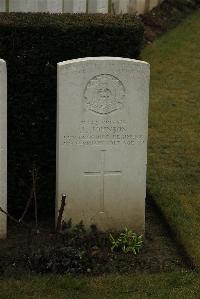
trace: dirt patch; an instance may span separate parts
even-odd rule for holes
[[[181,256],[175,243],[171,238],[169,233],[166,227],[151,201],[147,201],[146,210],[146,234],[143,248],[137,256],[131,253],[126,254],[119,252],[112,252],[108,235],[97,231],[94,226],[88,234],[81,225],[72,233],[68,232],[62,236],[56,236],[50,232],[53,224],[46,222],[41,225],[41,230],[40,234],[32,236],[31,243],[27,236],[27,232],[24,228],[10,224],[8,228],[8,240],[0,240],[0,276],[4,277],[11,276],[18,277],[22,275],[41,273],[69,273],[94,275],[98,275],[108,273],[123,273],[162,272],[175,271],[188,268],[185,261]]]
[[[177,26],[185,17],[193,12],[200,7],[199,1],[195,0],[186,1],[180,0],[166,0],[151,11],[145,14],[140,16],[145,28],[145,43],[153,42],[155,39],[171,29]]]

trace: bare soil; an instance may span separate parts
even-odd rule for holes
[[[108,273],[138,273],[147,272],[151,273],[158,272],[180,271],[188,268],[188,262],[182,255],[166,226],[151,200],[148,200],[146,206],[146,233],[143,248],[137,256],[131,253],[126,254],[121,252],[112,252],[108,234],[98,232],[94,226],[90,232],[84,231],[84,227],[81,226],[72,231],[67,229],[65,234],[61,235],[56,235],[52,233],[53,223],[45,222],[40,225],[40,233],[29,235],[26,228],[10,223],[8,227],[8,240],[0,240],[0,277],[17,277],[28,274],[47,273],[70,273],[77,274],[98,275]]]

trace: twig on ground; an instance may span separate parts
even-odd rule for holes
[[[35,210],[35,226],[37,233],[39,233],[38,226],[38,206],[37,202],[36,189],[36,184],[38,176],[38,171],[35,167],[33,168],[32,177],[33,193],[34,202]]]
[[[31,229],[31,227],[24,222],[19,219],[20,220],[18,220],[11,215],[0,207],[0,212],[2,212],[4,214],[14,222],[18,224],[21,224],[25,226],[26,228]]]
[[[62,194],[61,205],[59,211],[58,217],[57,219],[56,232],[60,232],[62,224],[62,219],[65,206],[66,202],[66,194]]]
[[[24,211],[21,216],[19,220],[19,222],[22,222],[25,216],[26,215],[31,204],[32,199],[34,200],[34,204],[35,220],[35,224],[36,232],[39,233],[38,226],[38,208],[36,192],[36,185],[38,177],[38,169],[33,164],[31,175],[32,173],[32,187],[30,193],[29,199],[27,201]]]

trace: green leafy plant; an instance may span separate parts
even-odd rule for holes
[[[116,250],[120,250],[124,252],[125,253],[133,252],[135,255],[138,254],[141,249],[143,245],[143,236],[141,235],[139,236],[131,230],[126,227],[125,227],[124,231],[120,233],[118,237],[116,239],[111,233],[110,235],[111,249],[112,251]]]

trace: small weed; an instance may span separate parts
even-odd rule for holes
[[[115,249],[123,251],[125,253],[133,252],[135,255],[139,253],[140,249],[142,248],[143,242],[143,236],[141,235],[139,236],[131,230],[127,228],[125,228],[123,232],[120,233],[119,237],[115,239],[112,234],[110,234],[111,250],[114,251]]]

